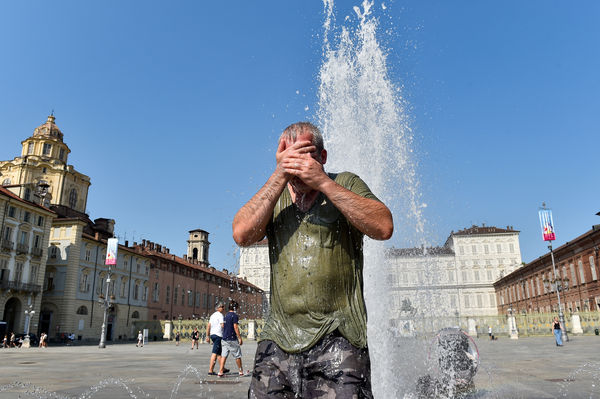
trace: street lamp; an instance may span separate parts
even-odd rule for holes
[[[101,332],[101,336],[99,346],[99,348],[106,348],[106,329],[108,314],[108,312],[113,303],[114,296],[109,296],[109,292],[111,272],[111,268],[109,265],[107,278],[106,283],[106,297],[100,294],[99,298],[99,302],[104,309],[103,322]]]
[[[25,335],[23,345],[26,348],[30,346],[30,341],[29,332],[31,321],[31,319],[34,317],[35,311],[31,309],[33,309],[33,304],[29,304],[29,309],[24,311],[24,312],[26,316],[26,322]]]
[[[518,338],[518,333],[516,327],[516,321],[514,317],[512,304],[510,304],[508,309],[509,317],[509,321],[510,335],[511,339],[515,339]]]
[[[179,334],[182,335],[181,324],[182,326],[182,320],[183,318],[181,314],[180,313],[178,317],[179,325]]]

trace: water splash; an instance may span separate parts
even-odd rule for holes
[[[323,131],[325,146],[328,150],[327,170],[335,172],[347,170],[356,173],[365,180],[373,192],[389,206],[395,218],[395,234],[423,243],[424,222],[420,191],[412,152],[413,138],[406,110],[406,102],[388,74],[387,55],[377,39],[379,21],[375,16],[374,1],[364,0],[361,5],[354,8],[357,27],[336,26],[334,0],[324,0],[325,16],[323,46],[323,61],[319,74],[319,99],[317,115],[318,123]],[[405,367],[406,350],[414,348],[415,343],[404,345],[391,333],[388,310],[392,307],[393,296],[387,283],[388,266],[384,255],[385,248],[381,242],[365,240],[365,295],[369,317],[368,330],[372,363],[373,389],[376,397],[402,397],[414,388],[418,371],[426,369],[424,356],[411,356],[411,364],[418,367]],[[420,349],[418,355],[425,352]]]

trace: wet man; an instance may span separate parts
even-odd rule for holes
[[[323,166],[328,158],[320,131],[310,123],[300,122],[286,128],[280,138],[276,155],[276,168],[264,186],[237,213],[233,222],[233,238],[241,246],[248,246],[268,236],[271,268],[271,310],[258,344],[249,398],[306,397],[371,398],[370,367],[366,331],[366,311],[363,295],[363,234],[378,240],[388,240],[394,231],[391,212],[357,175],[349,172],[325,173]]]

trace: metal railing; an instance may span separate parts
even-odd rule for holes
[[[10,241],[6,239],[2,239],[0,243],[0,247],[3,249],[12,250],[14,246],[14,242]]]
[[[33,248],[32,251],[32,255],[36,257],[41,257],[43,250],[40,248]]]
[[[17,254],[24,254],[28,253],[28,246],[25,244],[21,243],[17,243]]]
[[[37,284],[25,283],[17,281],[2,280],[0,283],[0,289],[6,290],[10,290],[26,292],[41,292],[41,286]]]

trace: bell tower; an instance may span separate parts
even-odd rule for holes
[[[187,255],[188,259],[195,260],[200,264],[204,266],[209,266],[209,250],[210,242],[208,241],[208,237],[209,233],[200,229],[197,229],[189,231],[189,235]]]

